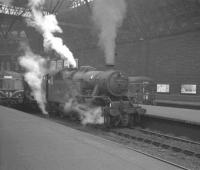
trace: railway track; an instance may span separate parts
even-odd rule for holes
[[[156,136],[160,136],[167,138],[170,138],[169,136],[162,134],[145,130],[136,128],[130,129],[112,129],[107,131],[101,127],[97,126],[85,126],[79,125],[76,123],[72,123],[69,121],[64,120],[62,119],[58,119],[50,118],[50,120],[51,120],[64,125],[69,126],[76,129],[102,137],[107,140],[114,141],[118,143],[123,144],[127,143],[127,140],[125,143],[120,141],[118,138],[119,136],[125,138],[130,142],[133,140],[135,140],[141,143],[143,142],[149,144],[147,145],[152,145],[157,147],[161,146],[165,148],[166,149],[170,149],[171,147],[173,151],[177,152],[175,146],[172,147],[172,146],[167,147],[167,145],[162,143],[158,144],[158,141],[154,140],[154,142],[151,136],[151,139],[147,137],[142,139],[141,135],[133,135],[133,131],[141,132],[147,134],[147,133]],[[184,170],[192,170],[189,168],[184,166],[169,160],[168,160],[147,152],[143,150],[126,145],[129,149],[133,150],[140,153],[153,158],[174,166]],[[177,138],[177,141],[178,140],[190,142],[188,140],[180,138]],[[117,136],[113,137],[113,135],[114,134]],[[198,143],[199,148],[200,148],[200,144]],[[175,138],[177,137],[171,137],[171,138]],[[194,142],[193,141],[190,141],[192,143]],[[129,133],[126,132],[129,131]],[[197,158],[199,158],[198,155]],[[195,143],[196,145],[196,142],[193,143]],[[130,133],[131,131],[131,135]]]
[[[135,128],[133,129],[112,129],[111,132],[124,137],[128,139],[137,141],[141,142],[163,149],[167,149],[177,153],[182,153],[186,155],[187,156],[191,156],[195,157],[199,159],[200,157],[200,143],[185,139],[167,135],[142,129]]]
[[[67,119],[55,118],[54,116],[53,118],[49,117],[49,120],[63,125],[72,127],[72,128],[99,136],[107,140],[111,140],[124,145],[130,149],[140,153],[161,161],[167,163],[184,170],[190,170],[192,169],[197,170],[200,168],[200,164],[194,165],[195,167],[184,164],[182,160],[180,161],[176,161],[176,155],[171,157],[170,159],[161,156],[157,151],[157,150],[161,149],[163,153],[163,149],[167,151],[174,152],[179,154],[181,153],[192,158],[195,157],[200,163],[200,143],[196,142],[186,139],[180,138],[151,131],[139,128],[121,128],[106,130],[100,126],[83,126],[76,122],[73,122]],[[148,148],[155,150],[149,152]],[[119,138],[123,138],[122,140]],[[145,147],[144,149],[144,145],[146,145]],[[42,115],[36,115],[41,116]]]
[[[129,148],[130,149],[142,154],[152,158],[156,159],[160,161],[174,166],[175,167],[177,167],[183,170],[192,170],[188,168],[177,164],[172,162],[158,157],[147,153],[137,149]]]
[[[200,142],[198,142],[182,138],[169,135],[162,134],[157,132],[149,131],[151,130],[146,130],[139,128],[133,128],[137,130],[138,130],[147,134],[152,134],[156,136],[163,137],[167,139],[173,139],[179,141],[181,141],[187,143],[198,145],[200,146]]]

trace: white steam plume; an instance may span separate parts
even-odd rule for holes
[[[81,102],[82,98],[78,99],[77,96],[80,96],[81,92],[80,85],[76,82],[68,80],[69,81],[65,82],[65,87],[67,92],[65,95],[65,100],[66,102],[64,108],[64,113],[67,115],[71,113],[71,114],[75,114],[74,116],[79,118],[80,119],[82,124],[84,124],[84,125],[89,123],[92,124],[102,124],[104,121],[102,113],[101,107],[97,107],[92,105],[93,104],[88,104]]]
[[[52,15],[43,15],[41,10],[39,9],[45,2],[45,0],[29,0],[29,6],[31,7],[33,16],[32,19],[34,20],[27,20],[28,24],[34,27],[43,35],[44,39],[44,47],[46,50],[50,50],[52,49],[56,51],[60,56],[61,58],[66,59],[67,59],[70,65],[74,67],[76,67],[76,63],[72,53],[68,48],[67,46],[63,44],[63,40],[59,37],[54,36],[54,33],[62,33],[62,29],[59,27],[58,22],[55,15],[51,14]]]
[[[45,109],[45,102],[46,104],[45,94],[42,87],[42,80],[44,73],[45,75],[44,63],[45,65],[45,60],[40,56],[35,54],[31,51],[29,47],[23,47],[25,51],[25,55],[20,57],[19,60],[20,65],[26,69],[26,72],[24,76],[25,78],[25,80],[31,88],[32,92],[32,93],[38,104],[40,108],[44,114],[48,114],[46,110]]]
[[[101,107],[97,107],[93,108],[86,107],[86,110],[81,110],[79,105],[78,110],[79,108],[79,113],[81,116],[81,121],[83,125],[88,124],[102,124],[104,123],[104,119],[102,115],[102,111]]]
[[[78,103],[75,99],[71,98],[70,98],[68,102],[65,104],[64,109],[65,112],[71,112],[73,111],[77,113],[79,118],[80,118],[81,122],[83,125],[90,124],[103,124],[104,120],[102,113],[102,111],[101,107],[93,107]]]
[[[99,43],[100,47],[104,50],[106,60],[106,64],[114,65],[115,59],[115,41],[117,34],[117,29],[120,27],[125,16],[126,10],[126,5],[125,0],[95,0],[94,3],[92,10],[93,14],[93,20],[100,32],[99,37]]]

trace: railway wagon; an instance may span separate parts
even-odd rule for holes
[[[46,75],[46,97],[48,105],[48,110],[55,113],[59,113],[64,110],[65,104],[67,102],[71,99],[76,100],[79,104],[86,105],[90,107],[101,107],[102,113],[103,118],[104,116],[104,122],[105,126],[109,127],[114,126],[132,126],[135,122],[139,122],[141,115],[145,113],[145,109],[142,108],[131,100],[128,96],[128,77],[121,72],[117,70],[113,70],[99,71],[92,67],[88,66],[83,66],[77,69],[71,69],[67,68],[63,69],[52,75]],[[69,113],[62,112],[67,115]]]
[[[23,77],[21,74],[22,73],[19,73],[11,71],[3,71],[1,72],[0,73],[0,104],[5,105],[11,105],[18,104],[22,104],[24,95]]]

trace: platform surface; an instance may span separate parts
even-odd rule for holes
[[[47,119],[41,118],[25,113],[0,106],[0,170],[177,170],[178,168],[168,164],[163,163],[159,161],[136,152],[127,148],[122,145],[101,138],[90,134],[79,131],[51,121]]]
[[[171,107],[159,106],[145,105],[141,105],[142,107],[146,109],[146,114],[149,115],[170,119],[178,120],[189,123],[200,125],[200,110],[189,109],[179,108]]]

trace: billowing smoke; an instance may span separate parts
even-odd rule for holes
[[[42,80],[44,73],[45,75],[44,63],[45,65],[45,60],[40,56],[35,54],[31,51],[29,47],[28,47],[23,44],[23,48],[25,52],[25,55],[20,57],[19,58],[19,62],[22,67],[26,69],[25,75],[24,76],[26,81],[30,87],[32,91],[32,94],[36,100],[39,106],[44,114],[48,114],[46,110],[45,109],[45,104],[46,100],[45,98],[45,94],[43,91],[42,84]]]
[[[64,107],[64,111],[67,113],[71,112],[75,112],[73,113],[78,115],[77,116],[80,120],[83,125],[90,124],[103,124],[104,120],[102,113],[102,111],[101,107],[97,107],[87,106],[86,104],[82,104],[78,103],[76,99],[71,98],[65,105]]]
[[[62,33],[62,29],[58,25],[55,15],[43,15],[41,11],[43,5],[46,0],[29,0],[29,6],[31,7],[33,16],[32,19],[27,20],[28,24],[34,27],[43,35],[44,39],[44,48],[47,50],[55,50],[63,59],[67,59],[70,65],[74,67],[77,65],[70,50],[63,43],[62,39],[54,36],[54,33]],[[43,112],[46,114],[45,107],[45,96],[42,90],[42,78],[45,73],[44,65],[45,61],[41,56],[33,54],[30,50],[26,50],[25,56],[20,57],[20,64],[28,71],[25,75],[26,80],[33,90],[33,94]],[[76,97],[79,92],[73,85],[73,82],[67,82],[65,85],[70,87],[65,87],[67,92],[65,100],[66,103],[64,107],[65,112],[76,112],[81,120],[82,124],[93,123],[99,124],[103,123],[102,111],[100,107],[92,107],[88,105],[80,104]]]
[[[81,123],[85,125],[86,124],[102,124],[104,121],[102,113],[101,107],[97,107],[92,105],[92,104],[81,102],[84,99],[79,98],[78,100],[77,96],[81,96],[81,92],[80,85],[76,82],[75,82],[68,80],[69,81],[65,82],[65,88],[67,92],[65,95],[65,100],[66,102],[64,107],[64,111],[66,115],[71,114],[76,118],[80,119]]]
[[[81,117],[81,120],[82,124],[102,124],[104,123],[104,119],[102,114],[102,110],[101,107],[89,108],[91,107],[85,107],[83,108],[87,108],[83,110],[79,108],[81,108],[80,106],[76,108],[79,109],[79,113]]]
[[[106,59],[106,64],[113,65],[114,65],[115,59],[115,41],[117,34],[117,29],[120,27],[125,16],[126,10],[126,5],[125,0],[95,0],[94,3],[92,11],[93,11],[93,19],[95,23],[95,24],[100,32],[99,37],[99,44],[100,46],[104,51]]]
[[[29,25],[33,26],[34,27],[43,35],[44,39],[44,48],[47,50],[54,50],[59,54],[62,59],[66,59],[72,67],[76,67],[76,63],[72,53],[68,48],[67,46],[63,44],[63,40],[59,37],[54,36],[54,33],[62,33],[62,29],[58,26],[58,23],[55,15],[51,14],[52,15],[43,15],[42,11],[40,10],[41,6],[43,6],[45,2],[45,0],[29,0],[29,5],[32,10],[33,17],[32,20],[27,20]]]

